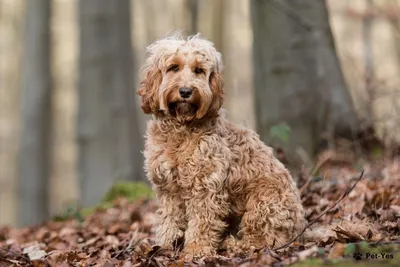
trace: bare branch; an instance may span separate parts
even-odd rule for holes
[[[285,244],[273,250],[273,251],[277,251],[278,250],[283,249],[289,246],[294,242],[311,226],[327,213],[337,206],[355,187],[360,180],[362,179],[364,172],[364,170],[363,170],[360,175],[356,182],[354,183],[352,187],[351,187],[343,194],[341,198],[340,198],[330,207],[321,214],[315,219],[309,223],[307,225],[300,233],[291,240]]]

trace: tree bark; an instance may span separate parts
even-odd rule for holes
[[[26,30],[23,53],[22,64],[21,91],[21,128],[19,174],[18,188],[19,200],[18,212],[19,216],[18,221],[20,225],[26,225],[40,222],[44,220],[48,217],[48,179],[49,172],[50,116],[51,86],[50,59],[50,27],[49,23],[51,14],[51,0],[27,1],[26,16]]]
[[[114,181],[118,179],[139,180],[143,179],[142,164],[142,156],[140,152],[140,143],[134,100],[133,74],[130,23],[130,1],[85,0],[79,2],[80,34],[79,85],[78,124],[77,129],[79,146],[78,151],[78,173],[81,186],[81,202],[83,206],[93,205],[97,203]]]
[[[198,30],[207,38],[211,40],[222,54],[224,65],[224,79],[226,96],[224,100],[223,108],[227,109],[227,116],[233,122],[250,128],[255,129],[255,119],[252,76],[252,63],[251,59],[252,49],[252,33],[250,17],[250,7],[248,1],[236,0],[204,0],[202,1],[197,1],[197,20]]]
[[[255,101],[257,117],[257,129],[264,141],[271,143],[269,138],[271,126],[286,122],[290,127],[291,131],[288,143],[276,142],[285,148],[289,156],[295,155],[298,148],[302,147],[309,155],[314,155],[325,131],[329,131],[330,136],[336,133],[346,133],[356,125],[356,118],[352,102],[344,82],[336,53],[329,22],[329,17],[325,1],[306,0],[298,1],[252,0],[251,4],[253,31],[253,52],[255,91]]]

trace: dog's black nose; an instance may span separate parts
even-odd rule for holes
[[[180,96],[183,98],[188,98],[190,97],[192,93],[192,89],[191,88],[183,87],[179,89]]]

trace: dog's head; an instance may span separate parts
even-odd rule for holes
[[[203,118],[209,116],[215,116],[222,105],[224,92],[223,91],[223,81],[221,75],[223,69],[221,55],[215,48],[213,43],[197,35],[184,39],[180,36],[174,35],[174,36],[159,40],[152,44],[147,48],[148,55],[143,70],[143,77],[137,92],[142,98],[142,108],[145,113],[160,116],[169,116],[185,122]]]

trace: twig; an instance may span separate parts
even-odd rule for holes
[[[136,238],[138,233],[138,229],[136,229],[136,230],[133,234],[127,247],[123,250],[116,254],[113,258],[117,258],[122,255],[126,253],[127,252],[129,252],[135,248],[142,240],[143,239],[138,239],[136,243],[134,245],[133,242]]]
[[[275,251],[286,248],[287,247],[298,239],[305,231],[322,217],[328,212],[332,210],[335,207],[354,189],[358,182],[362,179],[364,172],[364,170],[363,169],[359,177],[352,187],[351,187],[344,193],[342,197],[337,200],[334,204],[326,210],[320,215],[315,219],[306,225],[302,231],[296,236],[288,242],[285,244],[273,250],[274,251]]]
[[[138,229],[136,229],[131,238],[127,248],[126,247],[126,251],[130,250],[132,248],[134,239],[136,239],[138,233]]]
[[[334,156],[331,154],[330,154],[324,158],[323,159],[319,161],[310,174],[307,180],[300,189],[300,195],[302,195],[306,189],[307,189],[311,182],[313,178],[321,167],[329,160]]]

